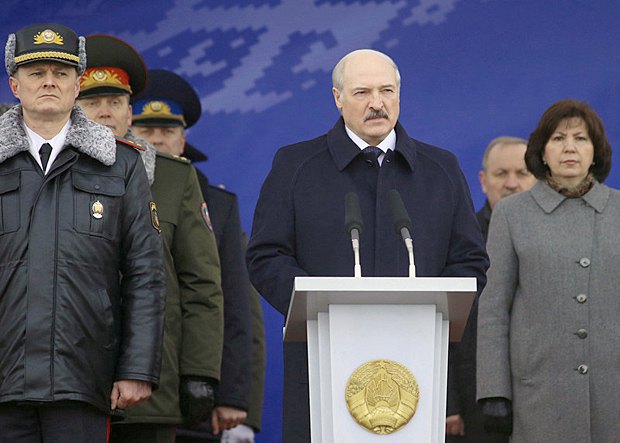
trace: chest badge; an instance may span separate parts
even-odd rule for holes
[[[161,233],[161,227],[155,202],[151,201],[150,203],[149,201],[149,208],[151,216],[152,225],[155,230],[159,233]]]
[[[91,209],[91,214],[93,218],[97,219],[101,219],[103,216],[104,211],[104,207],[102,203],[98,200],[92,204]]]

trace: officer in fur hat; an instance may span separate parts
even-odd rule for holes
[[[158,206],[166,261],[166,323],[160,388],[148,401],[128,411],[124,420],[116,422],[112,425],[111,442],[174,442],[176,426],[184,421],[195,424],[211,416],[216,388],[220,375],[223,334],[223,306],[219,259],[214,235],[207,217],[208,211],[201,194],[195,171],[188,160],[156,152],[151,145],[135,137],[129,129],[132,117],[130,95],[141,91],[147,82],[147,73],[139,54],[124,41],[108,35],[93,35],[86,38],[88,66],[81,80],[81,91],[77,101],[88,117],[111,128],[117,136],[124,137],[143,147],[142,155],[149,177],[153,197]]]
[[[144,401],[159,384],[163,330],[164,298],[163,258],[156,206],[152,200],[144,167],[137,149],[117,141],[110,129],[89,120],[74,103],[80,89],[79,79],[86,66],[84,38],[65,26],[50,23],[28,26],[9,36],[4,54],[11,92],[21,102],[0,117],[0,251],[0,435],[0,441],[21,442],[41,441],[106,442],[109,415]]]
[[[260,430],[265,366],[264,331],[260,301],[250,285],[244,259],[245,244],[241,237],[241,227],[237,197],[234,193],[209,184],[207,177],[197,170],[202,191],[208,205],[217,241],[222,267],[222,285],[224,294],[225,334],[221,379],[216,399],[216,408],[213,418],[196,427],[181,426],[177,432],[177,443],[193,443],[217,440],[222,435],[222,441],[233,443],[253,441],[255,431]],[[201,114],[201,105],[198,95],[189,83],[172,71],[153,69],[149,71],[149,84],[145,90],[132,98],[134,112],[133,125],[134,132],[152,143],[158,151],[185,156],[196,162],[207,160],[206,155],[187,143],[185,130],[197,122]]]

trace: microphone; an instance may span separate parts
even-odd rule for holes
[[[400,234],[405,243],[408,252],[409,260],[409,277],[415,278],[415,265],[413,251],[413,242],[410,233],[412,229],[411,221],[399,192],[395,189],[388,190],[388,204],[393,220],[394,225],[396,232]]]
[[[350,192],[345,195],[345,224],[346,232],[350,235],[354,254],[355,265],[354,266],[354,277],[361,277],[361,269],[359,251],[359,236],[363,228],[363,224],[361,214],[358,195],[354,192]]]

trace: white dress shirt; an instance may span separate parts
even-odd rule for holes
[[[394,129],[392,129],[385,139],[376,146],[378,148],[383,152],[379,155],[378,160],[379,165],[381,165],[384,157],[388,150],[395,150],[396,138],[396,134]],[[363,150],[370,145],[358,136],[350,129],[345,125],[345,129],[347,134],[352,141],[362,150]]]
[[[45,139],[29,128],[24,121],[24,125],[29,142],[29,152],[42,169],[42,166],[39,151],[41,147],[44,143],[49,143],[52,147],[52,149],[45,173],[46,175],[48,173],[55,159],[63,149],[70,124],[70,118],[59,133],[52,138],[48,140]]]

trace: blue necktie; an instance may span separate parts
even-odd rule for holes
[[[380,148],[373,146],[369,146],[363,149],[363,151],[364,155],[369,159],[378,166],[380,166],[378,162],[378,158],[383,152]]]

